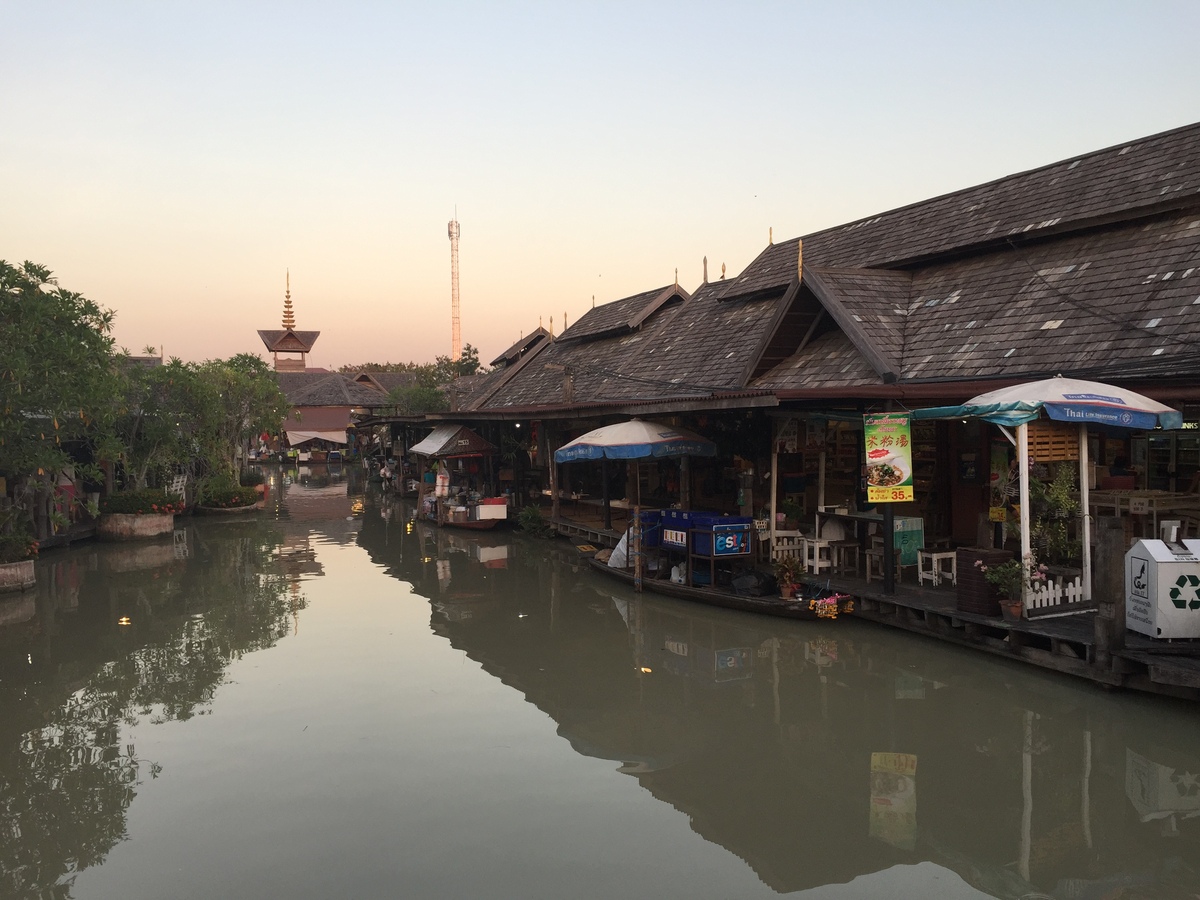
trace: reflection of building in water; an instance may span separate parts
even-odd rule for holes
[[[951,870],[990,896],[1080,896],[1109,879],[1165,871],[1164,861],[1197,848],[1199,821],[1179,821],[1178,847],[1135,829],[1124,794],[1125,748],[1136,729],[1126,715],[1103,715],[1115,699],[1045,686],[1045,681],[1001,665],[971,666],[964,675],[954,654],[928,654],[926,646],[850,622],[831,631],[825,623],[775,622],[612,589],[550,560],[541,565],[523,556],[509,564],[510,588],[480,615],[452,617],[435,611],[435,630],[552,717],[575,751],[612,762],[655,797],[688,814],[694,831],[743,858],[774,891],[789,892],[844,882],[892,867],[927,861]],[[1169,877],[1200,887],[1196,873],[1185,864]],[[531,541],[533,557],[554,555]],[[916,759],[922,773],[917,806]]]

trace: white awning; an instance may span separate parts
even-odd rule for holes
[[[288,442],[293,447],[315,439],[319,439],[338,444],[343,444],[347,443],[346,431],[286,431]]]

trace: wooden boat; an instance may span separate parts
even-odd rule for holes
[[[839,593],[814,584],[803,584],[800,595],[792,599],[777,597],[754,597],[712,587],[699,587],[676,583],[666,579],[642,577],[643,590],[712,606],[789,618],[810,620],[835,618],[839,615],[853,613],[855,600],[851,595]],[[633,569],[611,567],[589,556],[588,561],[593,569],[631,585],[635,584]]]
[[[437,525],[476,530],[489,530],[506,521],[508,511],[506,498],[483,498],[460,505],[448,501],[442,498],[427,498],[418,505],[424,519]]]

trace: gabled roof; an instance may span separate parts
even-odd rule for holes
[[[519,356],[502,366],[495,363],[489,372],[473,377],[477,380],[472,384],[469,393],[461,397],[458,406],[462,410],[481,408],[507,384],[515,378],[526,366],[535,365],[534,361],[552,344],[548,333],[539,328],[538,332],[545,336],[532,343]]]
[[[878,376],[889,383],[901,377],[905,344],[905,329],[912,275],[904,271],[859,269],[822,269],[811,267],[805,270],[804,284],[809,287],[839,326],[857,345]]]
[[[528,335],[523,337],[502,353],[488,365],[492,367],[508,366],[514,363],[524,355],[544,341],[548,340],[550,336],[547,330],[540,326]]]
[[[649,318],[670,302],[688,300],[690,295],[676,284],[658,288],[592,308],[562,334],[558,341],[578,341],[625,334],[636,330]]]
[[[320,373],[280,372],[275,376],[287,400],[294,406],[380,406],[386,404],[386,395],[378,389],[359,383],[341,373]]]
[[[539,353],[534,363],[528,364],[473,409],[482,410],[562,406],[568,378],[574,405],[660,400],[667,398],[702,398],[741,389],[745,372],[777,311],[780,298],[719,304],[720,283],[702,285],[687,301],[671,305],[662,304],[632,332],[616,326],[588,332],[588,340],[567,340],[584,319]],[[631,308],[645,309],[645,299],[656,292],[647,292],[620,302],[615,316],[597,306],[598,322],[628,322]]]
[[[359,371],[353,378],[354,381],[387,393],[397,388],[408,387],[415,385],[417,378],[413,372],[390,372],[368,371]]]
[[[1200,122],[1047,165],[803,236],[804,267],[907,267],[922,261],[1042,238],[1200,205]],[[763,290],[788,286],[796,278],[799,238],[768,246],[726,289],[725,297],[748,296]]]
[[[295,331],[290,329],[282,330],[259,330],[258,333],[267,349],[273,352],[310,352],[321,331]]]

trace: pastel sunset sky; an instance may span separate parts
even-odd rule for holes
[[[1200,119],[1200,78],[1194,61],[1200,6],[1195,0],[1037,2],[539,3],[28,2],[0,0],[0,258],[50,266],[62,284],[116,311],[116,342],[136,352],[149,343],[190,361],[264,350],[255,330],[279,327],[288,269],[298,329],[322,331],[309,365],[428,360],[450,351],[450,249],[446,228],[456,209],[461,228],[462,335],[487,361],[540,323],[575,321],[592,306],[675,281],[694,290],[707,255],[710,278],[739,272],[774,237],[778,241]]]

